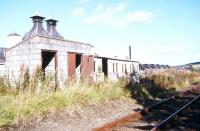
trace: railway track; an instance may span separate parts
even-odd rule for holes
[[[101,127],[97,128],[96,128],[92,131],[133,131],[138,130],[136,131],[145,130],[150,130],[154,131],[159,130],[192,130],[197,131],[195,130],[200,130],[200,86],[199,86],[195,88],[184,92],[164,100],[151,106],[150,106],[123,118],[107,124]]]

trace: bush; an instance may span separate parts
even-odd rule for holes
[[[0,94],[8,94],[13,92],[12,88],[11,88],[9,83],[5,76],[4,77],[0,77]]]

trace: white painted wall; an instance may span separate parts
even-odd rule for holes
[[[51,74],[51,75],[55,74],[55,57],[54,57],[45,69],[45,73],[48,74],[46,75]]]
[[[118,59],[119,60],[108,59],[108,78],[112,80],[116,80],[119,76],[120,77],[124,76],[129,75],[135,71],[139,72],[139,63],[137,62],[129,61],[125,61]],[[100,58],[94,58],[95,64],[95,72],[94,72],[96,77],[99,75],[97,74],[102,74],[102,59]],[[125,70],[125,64],[126,66],[126,73]],[[100,69],[101,69],[101,71],[97,70]],[[123,65],[123,69],[122,71],[122,67]],[[114,66],[114,70],[113,68]]]
[[[196,65],[192,65],[192,68],[199,70],[200,68],[200,64],[194,64]]]
[[[111,79],[115,80],[116,78],[124,76],[129,75],[132,73],[133,73],[134,70],[138,72],[139,72],[139,63],[137,62],[128,61],[127,59],[127,61],[123,61],[119,59],[120,60],[110,60],[109,58],[108,63],[108,77]],[[117,68],[116,66],[117,64]]]
[[[102,81],[104,79],[104,75],[102,71],[102,59],[96,58],[94,58],[94,63],[95,63],[94,67],[95,65],[94,74],[94,80],[97,81]]]

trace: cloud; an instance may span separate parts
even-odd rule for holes
[[[79,17],[84,15],[85,13],[85,9],[81,7],[78,7],[72,10],[72,14],[75,16],[78,16]]]
[[[114,27],[119,27],[128,25],[134,23],[147,23],[151,22],[153,17],[153,13],[146,11],[131,11],[127,10],[127,6],[122,3],[118,3],[118,4],[114,6],[110,6],[106,7],[104,4],[100,3],[99,3],[94,10],[91,15],[90,15],[84,19],[85,22],[91,24],[101,23],[104,24]]]
[[[153,14],[151,12],[145,11],[134,11],[136,12],[131,12],[127,13],[127,18],[129,22],[141,22],[142,23],[151,22],[152,18],[153,18]]]

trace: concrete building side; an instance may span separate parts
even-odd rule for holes
[[[200,64],[195,64],[191,65],[192,68],[196,70],[200,70]]]
[[[122,77],[128,75],[129,75],[134,72],[134,71],[139,72],[139,62],[136,62],[128,60],[115,59],[107,58],[103,58],[95,57],[94,60],[94,74],[96,81],[97,79],[100,80],[104,78],[101,78],[105,75],[107,75],[108,78],[112,80],[116,80],[118,77]],[[104,65],[103,60],[103,59],[107,59],[107,65]],[[107,72],[105,72],[104,68],[103,70],[103,66],[107,66]]]
[[[6,59],[7,57],[6,64],[6,73],[11,81],[15,81],[19,79],[20,74],[20,70],[23,66],[27,66],[32,74],[38,65],[41,66],[41,63],[42,59],[41,55],[42,50],[53,51],[57,52],[56,53],[57,63],[57,73],[58,79],[66,79],[68,74],[67,58],[68,52],[74,52],[86,55],[92,55],[91,53],[93,49],[92,45],[87,44],[83,44],[71,41],[63,40],[40,36],[34,36],[7,50],[6,53]],[[55,67],[52,66],[55,66],[54,60],[53,58],[47,68],[47,70],[51,70]]]

